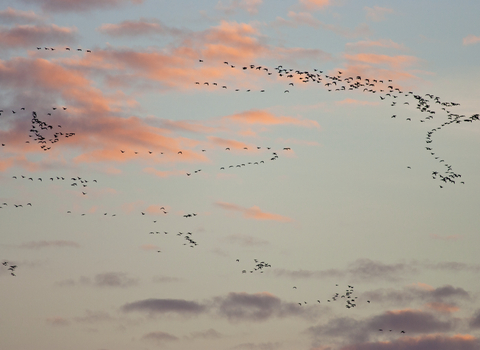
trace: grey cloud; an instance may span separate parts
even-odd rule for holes
[[[132,286],[138,284],[138,280],[134,278],[129,278],[126,273],[116,272],[110,272],[108,273],[99,274],[94,277],[93,285],[100,287],[127,287]]]
[[[196,302],[179,299],[147,299],[125,304],[122,308],[123,312],[142,311],[147,312],[152,314],[156,313],[160,314],[167,313],[174,313],[192,315],[199,314],[205,311],[206,307]]]
[[[215,299],[215,304],[218,314],[226,318],[230,321],[264,321],[270,318],[277,317],[284,317],[294,315],[296,316],[301,315],[308,316],[308,309],[293,303],[287,303],[283,302],[277,297],[268,293],[258,293],[254,294],[242,293],[236,293],[232,292],[225,297],[219,297]]]
[[[94,324],[95,323],[108,321],[112,321],[114,319],[107,312],[86,310],[86,315],[82,317],[76,317],[73,319],[77,322],[82,323]]]
[[[469,324],[471,328],[478,329],[480,328],[480,309],[478,309],[475,313]]]
[[[269,342],[265,343],[243,343],[233,347],[232,349],[239,350],[272,350],[279,349],[282,347],[281,343],[277,342],[273,343],[272,342]]]
[[[354,344],[341,348],[341,350],[422,350],[480,350],[480,344],[477,338],[469,336],[455,335],[450,337],[443,335],[430,335],[422,337],[416,338],[409,337],[401,338],[387,342],[366,343],[360,344]]]
[[[42,240],[44,241],[33,241],[24,243],[20,245],[20,248],[33,249],[39,249],[49,247],[71,247],[78,248],[81,246],[77,243],[72,241],[61,240],[49,241]]]
[[[189,335],[191,336],[186,336],[185,338],[190,340],[197,339],[219,339],[223,337],[223,335],[215,330],[211,328],[207,330],[202,332],[193,332]]]
[[[84,12],[93,10],[98,9],[111,9],[128,3],[139,4],[143,3],[143,0],[83,0],[79,1],[63,0],[22,0],[23,2],[30,3],[39,4],[43,11],[50,12]]]
[[[141,338],[143,339],[152,340],[160,343],[168,341],[179,341],[178,337],[175,336],[165,332],[158,331],[156,332],[151,332],[146,334]]]

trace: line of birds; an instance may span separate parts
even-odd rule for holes
[[[64,181],[69,181],[71,187],[79,187],[84,191],[81,191],[83,195],[87,195],[86,189],[89,183],[98,183],[97,179],[88,180],[79,176],[68,178],[57,176],[45,178],[45,183],[49,182]],[[18,180],[25,180],[34,182],[38,182],[38,181],[43,183],[44,178],[40,177],[36,178],[23,175],[15,175],[11,178]]]
[[[424,119],[420,119],[420,123],[434,118],[436,111],[431,107],[432,100],[434,105],[439,105],[442,111],[446,113],[448,121],[444,122],[439,126],[430,130],[427,134],[426,143],[432,143],[432,137],[433,133],[450,124],[456,123],[471,122],[480,120],[479,114],[475,114],[469,117],[452,113],[446,108],[459,106],[459,103],[451,102],[442,102],[440,98],[431,94],[427,94],[423,97],[412,92],[404,93],[400,87],[395,87],[390,79],[379,79],[365,78],[359,75],[346,77],[341,70],[333,75],[322,74],[323,71],[315,69],[313,73],[308,71],[303,71],[284,68],[280,65],[272,69],[266,67],[252,64],[236,68],[245,71],[260,71],[272,77],[274,71],[277,77],[284,77],[294,81],[295,77],[303,83],[314,83],[321,84],[328,89],[329,92],[334,91],[360,90],[369,93],[383,93],[379,98],[383,101],[389,98],[396,99],[402,96],[413,98],[413,101],[403,101],[403,105],[410,105],[410,102],[416,103],[416,107],[420,112],[429,114]],[[444,163],[446,169],[441,177],[437,177],[446,183],[456,184],[454,180],[462,176],[454,172],[451,165]],[[216,82],[205,82],[202,84],[197,80],[195,84],[201,86],[221,87],[223,89],[228,89],[228,85],[223,85]],[[390,101],[392,107],[397,106],[397,100]],[[223,63],[234,69],[237,67],[227,62]],[[293,81],[288,84],[289,88],[296,86]],[[435,158],[441,163],[445,161],[436,156]],[[265,92],[265,89],[257,89],[261,92]],[[199,59],[200,64],[204,62],[203,59]],[[250,92],[252,89],[246,89],[245,92]],[[406,118],[407,121],[412,121],[412,118]],[[430,145],[426,150],[432,150]],[[237,87],[235,91],[241,91]],[[395,114],[390,118],[396,118]],[[290,89],[283,92],[290,92]],[[439,188],[444,188],[441,184]]]
[[[50,51],[54,51],[58,49],[50,47],[49,47],[44,47],[44,50]],[[71,48],[67,47],[65,47],[65,51],[71,51]],[[88,53],[90,53],[93,51],[89,49],[84,50]],[[83,49],[81,48],[77,48],[76,51],[83,51]],[[37,50],[42,50],[42,47],[36,47]]]
[[[25,204],[12,203],[14,204],[10,203],[10,206],[11,207],[18,208],[22,208],[30,206],[30,207],[33,206],[32,203],[29,202],[24,205]],[[1,202],[0,209],[7,207],[9,204],[7,202],[3,202],[2,204]]]

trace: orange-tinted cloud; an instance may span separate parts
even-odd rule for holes
[[[77,36],[77,32],[76,28],[60,27],[54,24],[48,25],[43,24],[39,25],[18,25],[12,28],[2,27],[0,25],[0,45],[5,48],[31,47],[32,49],[36,46],[42,45],[42,43],[47,42],[51,45],[51,44],[76,42]]]
[[[454,241],[464,238],[460,235],[454,235],[442,236],[435,234],[430,234],[430,236],[432,239],[443,240],[447,240]]]
[[[295,27],[306,25],[310,26],[314,28],[319,28],[330,31],[339,35],[343,37],[349,38],[353,38],[363,36],[370,34],[369,26],[363,23],[353,29],[341,27],[337,25],[329,24],[325,23],[314,17],[311,13],[307,12],[299,12],[289,11],[288,14],[289,19],[284,19],[279,17],[272,23],[275,25]],[[331,59],[331,55],[323,52],[323,59]]]
[[[223,120],[230,121],[237,123],[248,124],[271,125],[287,124],[319,128],[318,122],[311,120],[302,120],[302,119],[284,116],[276,116],[269,112],[260,110],[251,110],[249,111],[243,112],[228,116],[224,117],[223,116]]]
[[[318,10],[330,5],[330,0],[300,0],[300,4],[305,8],[309,10]]]
[[[469,45],[476,44],[480,42],[480,36],[470,35],[466,36],[468,37],[463,38],[463,45]]]
[[[432,303],[427,303],[425,306],[429,309],[435,310],[435,311],[443,313],[453,313],[459,311],[459,307],[450,304],[439,302],[430,302]]]
[[[376,47],[387,48],[391,48],[399,50],[404,50],[405,48],[404,44],[399,44],[390,39],[381,39],[376,41],[368,40],[363,40],[353,43],[347,43],[346,46],[347,49],[359,49],[363,50],[369,48]]]
[[[8,24],[13,23],[17,23],[21,24],[25,23],[38,22],[42,21],[42,17],[36,14],[32,11],[25,11],[19,10],[9,7],[6,8],[8,9],[0,11],[0,22]]]
[[[394,69],[399,69],[413,65],[419,62],[418,58],[411,56],[401,55],[393,56],[377,54],[369,53],[360,53],[355,55],[345,54],[345,58],[349,61],[370,64],[380,65],[384,65]]]
[[[148,251],[156,250],[157,251],[161,248],[157,246],[152,244],[143,244],[145,245],[141,245],[140,248],[141,250]]]
[[[245,218],[259,220],[272,220],[282,222],[291,222],[292,220],[291,218],[281,215],[264,212],[257,206],[254,206],[250,208],[245,208],[234,204],[223,202],[216,202],[215,204],[220,207],[226,210],[233,211],[241,212]]]
[[[341,101],[336,101],[335,103],[338,105],[344,105],[348,104],[359,105],[370,105],[375,106],[381,104],[378,102],[362,101],[354,99],[348,98],[345,99]]]
[[[124,21],[118,24],[104,24],[96,29],[101,33],[115,37],[136,36],[140,36],[156,34],[165,35],[179,35],[185,32],[179,29],[169,27],[162,24],[159,20],[155,19],[140,18],[140,19],[135,21],[129,20]]]

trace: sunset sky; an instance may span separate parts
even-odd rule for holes
[[[372,1],[336,0],[2,0],[0,6],[0,344],[1,350],[187,350],[480,350],[480,121],[480,51],[479,0]]]

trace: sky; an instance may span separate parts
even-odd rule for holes
[[[180,350],[480,350],[480,276],[479,245],[480,142],[479,103],[480,1],[230,0],[174,1],[152,0],[2,0],[0,7],[0,348],[11,350],[152,350],[157,349]]]

